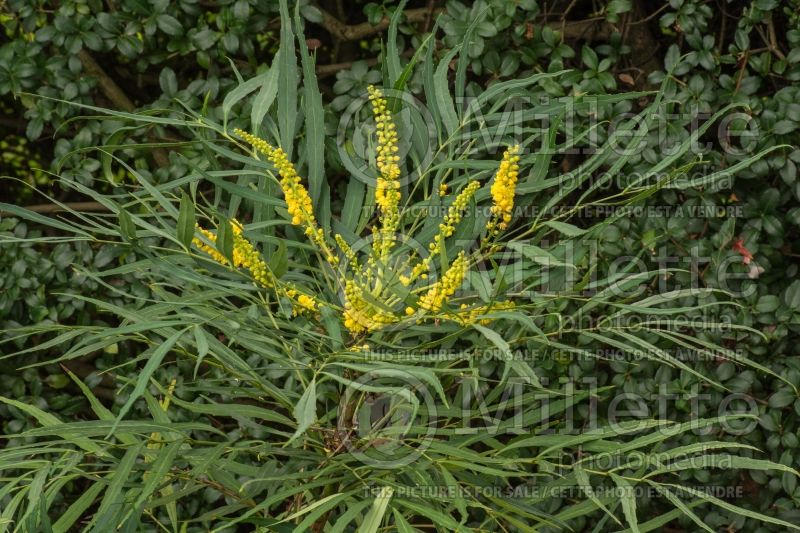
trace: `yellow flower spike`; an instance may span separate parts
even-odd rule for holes
[[[394,235],[399,224],[399,211],[398,207],[401,199],[399,177],[400,176],[398,138],[387,102],[380,90],[370,84],[368,91],[376,124],[377,147],[376,152],[376,161],[379,173],[376,185],[375,199],[380,209],[381,229],[378,244],[380,258],[386,258],[394,241]]]
[[[308,313],[315,313],[319,311],[320,303],[312,296],[294,291],[294,295],[291,297],[292,303],[292,315],[296,316]]]
[[[370,84],[367,89],[369,94],[369,98],[372,103],[373,113],[376,123],[378,143],[376,158],[378,169],[382,178],[388,183],[397,181],[400,175],[398,149],[398,139],[395,127],[388,109],[388,104],[381,91]],[[388,186],[388,190],[398,188]]]
[[[243,228],[241,224],[234,219],[231,223],[233,235],[233,267],[245,267],[257,283],[266,288],[275,286],[273,276],[261,255],[255,248],[242,234]],[[221,253],[198,238],[194,238],[193,243],[197,248],[211,256],[214,260],[223,265],[228,266],[229,262]],[[216,234],[197,225],[197,230],[211,242],[215,243],[217,239]]]
[[[485,305],[479,306],[469,309],[467,305],[463,303],[458,313],[453,314],[454,321],[462,325],[467,325],[477,323],[484,325],[491,324],[492,318],[479,318],[493,311],[500,311],[512,309],[516,305],[511,301],[503,301],[501,302],[495,302]]]
[[[448,298],[454,294],[457,289],[461,286],[468,270],[468,263],[463,250],[453,261],[441,280],[433,284],[428,290],[420,299],[418,303],[420,308],[433,312],[439,311]]]
[[[349,245],[340,234],[335,234],[334,239],[337,244],[344,254],[350,266],[351,270],[355,273],[360,273],[361,269],[359,264],[358,259],[355,253]]]
[[[234,232],[233,247],[234,262],[236,266],[240,266],[248,269],[254,280],[263,287],[269,288],[274,286],[274,278],[266,263],[261,255],[249,241],[239,233]]]
[[[519,169],[519,146],[515,145],[506,150],[501,161],[491,188],[491,193],[493,200],[493,205],[491,209],[492,217],[488,225],[490,233],[496,233],[506,229],[511,221]]]
[[[284,293],[292,302],[292,315],[296,316],[307,313],[314,313],[319,310],[320,304],[316,299],[311,296],[300,292],[296,289],[292,287],[285,290]]]
[[[263,139],[237,128],[233,130],[235,134],[240,137],[257,150],[268,156],[274,151],[274,147]]]
[[[309,296],[304,294],[300,294],[297,299],[297,302],[305,309],[313,311],[317,309],[317,304],[313,298]]]
[[[325,240],[323,231],[318,225],[313,212],[312,202],[309,194],[295,168],[282,149],[271,145],[263,139],[239,129],[235,129],[234,133],[250,144],[257,150],[265,154],[267,158],[276,168],[281,178],[279,182],[282,190],[293,225],[304,227],[304,233],[323,253],[327,261],[335,266],[338,262],[338,258],[332,254]]]
[[[228,265],[228,260],[215,248],[207,244],[202,240],[196,237],[194,237],[192,242],[197,248],[212,257],[217,262],[223,265]],[[201,227],[197,224],[196,227],[197,231],[206,237],[206,239],[212,243],[216,243],[216,235],[212,232]]]
[[[439,226],[439,232],[434,238],[434,242],[429,244],[429,254],[412,268],[411,276],[411,280],[415,279],[427,270],[433,257],[436,257],[441,252],[445,239],[453,235],[456,226],[462,219],[469,202],[476,192],[480,187],[480,183],[473,180],[460,192],[449,208],[442,222]]]
[[[471,181],[459,194],[449,208],[443,222],[440,226],[441,234],[447,237],[451,236],[455,230],[455,226],[462,220],[464,212],[468,206],[469,202],[480,186],[479,181]]]
[[[363,290],[354,280],[350,279],[345,282],[344,324],[347,329],[354,335],[377,330],[386,326],[399,320],[397,316],[376,308],[363,297]]]

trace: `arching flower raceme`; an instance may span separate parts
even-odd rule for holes
[[[380,90],[370,85],[368,91],[376,124],[377,147],[376,152],[376,162],[379,174],[376,185],[376,201],[381,212],[380,216],[381,226],[379,247],[380,251],[379,256],[385,258],[390,250],[399,222],[399,204],[401,198],[399,176],[400,176],[398,139],[396,129],[389,110],[387,102]]]
[[[468,269],[468,263],[463,250],[453,261],[445,273],[442,279],[433,284],[423,296],[419,299],[418,306],[421,308],[431,312],[437,312],[447,300],[462,284]]]
[[[232,255],[233,265],[215,248],[198,238],[193,239],[193,243],[197,248],[211,256],[214,260],[223,265],[247,269],[256,283],[265,288],[275,289],[276,294],[287,297],[292,303],[293,313],[298,314],[318,311],[319,303],[312,297],[301,292],[291,285],[283,284],[279,285],[262,256],[250,241],[243,236],[243,227],[236,219],[230,221],[233,236]],[[197,229],[210,243],[216,243],[217,235],[209,230],[202,228],[198,224]]]
[[[195,237],[192,242],[197,248],[210,256],[217,262],[223,265],[227,266],[229,263],[225,256],[214,247],[208,244],[199,238]],[[204,236],[210,243],[216,243],[216,234],[208,230],[196,225],[196,230]]]
[[[417,263],[412,269],[410,277],[402,277],[401,281],[406,285],[427,271],[429,267],[431,260],[441,252],[445,239],[452,236],[458,223],[462,220],[464,212],[475,193],[480,187],[480,183],[473,180],[461,191],[450,206],[442,222],[439,226],[439,231],[434,237],[434,241],[430,243],[428,247],[429,251],[428,255]]]
[[[511,301],[501,301],[470,308],[467,304],[462,304],[458,312],[454,314],[454,320],[462,325],[468,325],[476,323],[483,325],[487,325],[491,322],[491,318],[485,316],[492,312],[503,311],[513,309],[516,305]]]
[[[344,324],[347,329],[354,335],[376,330],[398,321],[398,317],[392,314],[378,308],[364,298],[363,289],[353,280],[347,280],[345,285]]]
[[[311,242],[331,266],[337,266],[340,260],[331,250],[338,248],[346,260],[341,266],[350,272],[334,271],[332,280],[338,289],[343,288],[342,322],[354,338],[406,320],[424,320],[427,314],[434,314],[436,319],[449,320],[464,326],[492,321],[491,312],[513,308],[513,302],[497,302],[475,306],[464,304],[458,309],[451,309],[450,299],[462,284],[468,272],[469,262],[464,251],[460,252],[436,282],[427,281],[433,258],[442,256],[447,239],[453,236],[481,185],[473,179],[455,195],[427,248],[428,255],[421,259],[413,254],[407,259],[393,256],[392,251],[400,225],[401,173],[397,130],[386,98],[380,89],[369,85],[368,94],[376,126],[376,153],[377,179],[375,189],[378,223],[371,226],[372,246],[358,254],[340,234],[326,235],[314,216],[312,200],[300,176],[284,151],[261,138],[238,129],[233,131],[276,167],[292,225],[301,227]],[[213,245],[217,240],[214,232],[198,227],[201,237],[194,240],[195,245],[223,265],[246,269],[258,285],[269,288],[279,297],[290,300],[293,314],[317,314],[321,307],[330,304],[300,287],[277,279],[255,247],[243,235],[242,224],[232,221],[233,245],[232,265]],[[519,169],[519,145],[506,150],[491,183],[491,210],[486,238],[493,238],[507,228],[512,219]],[[450,184],[440,181],[437,190],[430,192],[444,198],[443,205],[447,205]],[[401,291],[399,285],[410,286],[414,287]]]
[[[338,258],[332,254],[325,240],[323,231],[318,225],[314,215],[311,198],[294,166],[281,148],[273,146],[263,139],[239,129],[235,129],[234,133],[250,144],[257,150],[265,154],[270,162],[276,167],[281,178],[280,183],[291,219],[292,224],[303,227],[305,233],[318,247],[324,254],[328,262],[335,265]]]
[[[246,268],[257,283],[266,288],[274,287],[274,278],[262,256],[255,248],[242,234],[242,225],[234,219],[230,222],[233,235],[233,243],[232,250],[233,266],[237,268]],[[216,249],[206,244],[200,238],[196,238],[192,241],[199,249],[205,252],[222,265],[229,266],[228,260]],[[197,225],[197,229],[202,234],[212,243],[216,243],[217,239],[216,234]]]
[[[519,146],[515,145],[506,150],[501,161],[491,188],[491,193],[493,204],[491,211],[492,215],[489,225],[490,233],[496,233],[506,229],[512,218],[513,208],[519,169]]]
[[[347,260],[350,268],[355,274],[361,274],[362,272],[357,256],[350,246],[339,233],[334,235],[335,241]]]
[[[285,294],[292,302],[293,314],[297,315],[309,312],[313,313],[319,311],[320,304],[314,297],[300,292],[295,287],[290,287],[285,290]]]

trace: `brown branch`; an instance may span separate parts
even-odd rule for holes
[[[427,33],[430,29],[433,22],[434,16],[436,12],[436,0],[429,0],[427,8],[427,15],[424,21],[422,29],[424,33]]]
[[[81,49],[78,56],[82,63],[86,72],[97,80],[98,85],[103,94],[120,110],[131,113],[135,112],[136,106],[117,84],[103,69],[86,49]],[[153,150],[153,157],[156,163],[160,167],[164,167],[169,166],[169,160],[166,153],[163,149],[157,148]]]
[[[385,17],[375,25],[367,22],[351,25],[346,24],[327,11],[317,6],[323,17],[321,24],[334,38],[346,41],[357,40],[385,30],[390,26],[390,19]],[[614,29],[611,25],[600,19],[590,19],[560,23],[543,23],[557,31],[561,31],[566,39],[585,39],[589,40],[596,39],[602,40],[608,38]],[[436,15],[443,12],[444,8],[434,8],[427,7],[405,10],[406,21],[411,23],[426,22]]]
[[[356,61],[351,61],[347,62],[319,65],[316,66],[316,75],[321,78],[333,75],[342,70],[351,68]],[[372,58],[364,60],[359,60],[369,66],[375,66],[378,62],[378,58]]]
[[[98,85],[105,96],[119,109],[128,112],[134,112],[136,108],[133,103],[121,89],[114,80],[110,78],[90,54],[83,48],[78,54],[86,72],[97,80]]]
[[[94,212],[107,211],[107,208],[102,204],[98,202],[74,202],[60,205],[52,203],[50,204],[41,204],[26,206],[22,207],[27,210],[38,213],[50,213],[70,210],[86,212]]]
[[[544,24],[542,26],[548,26],[556,31],[560,31],[565,39],[584,39],[589,41],[596,40],[605,40],[609,38],[614,29],[612,25],[600,19],[590,19],[586,20],[570,21],[563,24],[557,22]]]
[[[604,21],[594,20],[583,20],[563,23],[556,22],[545,24],[554,30],[561,32],[566,39],[604,40],[608,39],[613,30],[612,26]],[[319,65],[316,66],[316,75],[321,78],[333,75],[342,70],[351,68],[356,61],[345,62]],[[373,66],[379,63],[379,58],[370,58],[357,61],[363,62],[368,66]],[[410,56],[409,50],[403,56]]]
[[[642,75],[638,77],[637,84],[644,89],[653,88],[647,78],[651,72],[658,70],[662,67],[661,62],[657,53],[659,48],[658,43],[646,22],[651,18],[647,13],[646,2],[639,0],[633,4],[632,10],[623,17],[625,42],[629,43],[631,49],[630,58],[632,65],[642,70]]]
[[[380,33],[388,28],[390,24],[390,19],[385,17],[375,25],[365,22],[353,25],[345,24],[333,15],[325,10],[317,6],[323,17],[323,21],[319,23],[334,37],[344,41],[355,41],[376,33]],[[437,9],[432,12],[428,7],[405,10],[405,15],[406,21],[411,23],[424,22],[432,15],[443,11],[443,9]]]

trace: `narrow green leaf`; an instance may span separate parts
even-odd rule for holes
[[[306,157],[308,168],[309,193],[312,199],[313,207],[319,212],[321,197],[323,190],[325,156],[325,135],[324,112],[321,94],[318,87],[314,61],[309,53],[305,38],[302,32],[302,22],[300,14],[301,3],[297,2],[295,12],[295,23],[297,30],[297,38],[300,49],[300,54],[303,73],[303,86],[305,122],[305,135]]]
[[[15,400],[0,396],[0,402],[13,406],[37,420],[44,428],[61,428],[65,425],[55,416],[42,410],[37,407]],[[70,441],[79,447],[87,451],[103,457],[107,455],[103,448],[98,445],[87,438],[69,435],[60,431],[55,432],[63,438]]]
[[[372,504],[367,498],[363,500],[354,502],[349,504],[347,510],[341,514],[331,528],[330,533],[345,533],[345,531],[353,531],[349,526],[351,522],[361,515],[361,513],[364,509]]]
[[[184,192],[181,197],[179,214],[177,221],[177,238],[184,246],[188,250],[191,246],[192,241],[194,237],[194,232],[196,223],[195,206],[190,196]]]
[[[139,513],[161,484],[169,480],[168,473],[173,466],[176,457],[183,443],[183,440],[176,440],[166,445],[163,449],[159,449],[155,459],[151,465],[150,470],[144,474],[144,478],[145,482],[137,499],[133,506]]]
[[[623,513],[632,533],[640,533],[636,510],[636,500],[634,488],[628,480],[610,472],[611,477],[622,492],[620,498],[623,510]]]
[[[547,221],[543,223],[543,224],[569,237],[577,237],[585,234],[587,230],[579,228],[571,224],[562,222],[554,221]]]
[[[277,66],[280,61],[280,50],[273,59],[273,63],[269,70],[265,72],[259,92],[256,96],[253,101],[251,113],[251,130],[253,134],[260,135],[262,123],[277,95],[278,89],[278,75],[279,69]]]
[[[294,37],[287,0],[279,0],[280,15],[282,23],[280,27],[280,54],[278,66],[278,123],[280,135],[280,146],[289,158],[292,159],[297,113],[297,96],[299,83],[294,42]]]
[[[69,507],[53,526],[53,533],[66,533],[71,530],[74,524],[83,516],[86,511],[95,501],[98,496],[106,485],[100,481],[90,484],[89,488],[83,491],[78,499],[72,503]]]
[[[287,443],[287,445],[295,440],[300,436],[317,420],[316,405],[316,380],[312,379],[294,409],[294,416],[297,422],[298,427],[295,433]]]
[[[589,475],[579,466],[576,466],[573,470],[579,485],[592,502],[594,502],[597,507],[601,509],[612,519],[618,524],[623,525],[619,520],[597,496],[591,483]]]
[[[408,509],[415,513],[433,520],[438,526],[445,527],[450,531],[455,532],[463,532],[469,530],[459,525],[452,517],[441,512],[431,507],[429,502],[416,501],[398,498],[394,500],[393,506],[399,505]]]
[[[192,378],[196,379],[198,370],[203,360],[209,352],[209,346],[205,332],[201,326],[197,325],[194,329],[195,344],[197,349],[197,357]]]
[[[450,63],[460,49],[457,47],[446,54],[441,60],[436,69],[434,76],[434,92],[436,101],[436,105],[448,136],[452,136],[458,127],[458,120],[449,86],[448,75]]]
[[[96,513],[97,519],[93,532],[100,533],[116,530],[121,521],[121,514],[126,511],[126,506],[122,504],[123,497],[122,493],[126,483],[130,482],[130,474],[144,444],[140,443],[129,448],[123,456],[119,463],[107,477],[109,484]]]
[[[287,248],[284,240],[280,240],[274,253],[269,257],[268,264],[269,267],[274,276],[279,280],[288,270],[288,261]]]
[[[118,217],[120,229],[120,235],[128,242],[133,242],[136,238],[136,229],[133,221],[129,213],[122,207],[120,207],[118,213]]]
[[[348,184],[341,215],[341,224],[354,233],[358,232],[358,224],[361,217],[366,190],[366,186],[362,181],[355,177],[351,177]]]
[[[418,530],[412,527],[406,518],[402,514],[398,509],[393,509],[393,514],[398,533],[417,533]]]
[[[114,414],[101,403],[85,383],[65,367],[63,367],[65,371],[73,381],[80,389],[89,402],[92,409],[100,420],[111,421],[115,419]],[[121,434],[116,435],[122,443],[128,445],[133,445],[139,442],[135,438],[128,434]]]
[[[794,524],[735,505],[720,499],[704,491],[693,488],[689,486],[684,486],[672,484],[663,484],[663,486],[668,486],[674,489],[678,492],[684,491],[694,496],[699,499],[713,504],[729,512],[759,521],[774,524],[783,527],[787,530],[796,530],[800,531],[800,525]]]
[[[393,494],[393,489],[388,486],[383,486],[380,493],[375,499],[372,507],[367,514],[358,530],[358,533],[376,533],[381,524]]]
[[[262,73],[240,84],[232,90],[227,93],[222,103],[223,121],[223,127],[227,130],[227,123],[232,107],[243,99],[248,95],[263,86],[268,77],[268,73]]]
[[[663,489],[657,484],[652,484],[660,489],[660,493],[667,499],[680,511],[686,516],[687,516],[701,529],[710,533],[715,533],[714,529],[711,528],[686,505],[683,501],[670,491]]]
[[[162,361],[172,348],[181,336],[185,333],[186,328],[175,333],[156,348],[139,374],[134,389],[125,403],[122,407],[108,434],[108,438],[115,432],[119,424],[135,402],[143,393],[148,384],[151,377]]]
[[[420,44],[415,51],[414,54],[397,79],[394,83],[394,89],[401,91],[405,90],[407,81],[411,76],[413,74],[414,68],[419,61],[425,51],[426,47],[433,41],[438,25],[438,20],[432,30]],[[391,108],[391,113],[398,113],[401,99],[394,99],[394,104]]]
[[[232,266],[233,263],[233,229],[230,221],[225,217],[221,216],[216,238],[215,244],[217,251],[225,257]]]
[[[403,14],[407,0],[402,0],[395,7],[391,17],[387,35],[385,62],[388,74],[388,81],[390,86],[394,86],[399,79],[401,74],[400,61],[400,53],[397,47],[397,31],[400,18]]]

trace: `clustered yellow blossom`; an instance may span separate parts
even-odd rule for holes
[[[445,273],[442,279],[433,284],[428,290],[420,299],[418,303],[419,307],[428,311],[435,312],[439,311],[446,300],[461,286],[468,269],[468,263],[463,250],[453,261]]]
[[[228,260],[215,247],[208,244],[199,238],[195,237],[193,240],[193,244],[200,250],[206,253],[210,256],[217,262],[224,265],[228,265]],[[203,235],[210,243],[216,243],[216,235],[212,232],[197,225],[196,226],[197,231]]]
[[[280,184],[287,205],[287,209],[291,217],[292,224],[303,227],[305,234],[326,254],[326,260],[335,265],[338,259],[330,251],[325,240],[323,230],[318,225],[313,212],[312,202],[310,196],[294,166],[280,147],[274,147],[263,139],[239,129],[235,129],[234,133],[250,144],[257,150],[265,154],[269,161],[273,163],[281,177]]]
[[[450,237],[454,233],[455,227],[463,218],[463,214],[467,207],[471,199],[480,186],[479,182],[473,180],[462,190],[448,209],[447,213],[439,227],[440,231],[440,236],[445,237]]]
[[[492,216],[489,225],[490,232],[496,232],[500,230],[505,230],[511,221],[519,169],[519,146],[515,145],[506,150],[503,157],[491,188],[491,194],[493,199]]]
[[[273,277],[261,255],[250,242],[242,234],[242,225],[235,219],[230,222],[233,234],[232,257],[234,267],[242,267],[247,269],[255,281],[261,285],[268,288],[274,285]],[[201,250],[207,253],[216,261],[224,265],[229,265],[228,260],[216,249],[195,237],[192,242]],[[203,228],[198,225],[196,229],[212,243],[216,243],[218,237],[212,232]]]
[[[319,303],[312,297],[306,294],[300,292],[296,289],[292,287],[285,290],[286,296],[292,300],[293,306],[293,314],[297,315],[306,312],[316,312],[319,308]]]
[[[252,277],[261,285],[268,288],[274,286],[274,279],[272,274],[262,256],[255,248],[242,234],[242,227],[236,220],[232,221],[233,233],[233,257],[235,266],[240,266],[249,270]]]
[[[347,260],[350,267],[353,272],[359,272],[360,268],[357,256],[350,246],[344,239],[340,234],[335,234],[334,239],[337,244],[342,251],[344,255]]]
[[[413,267],[410,278],[401,276],[401,280],[406,286],[411,280],[415,279],[426,272],[433,257],[435,257],[441,252],[445,239],[453,235],[456,226],[462,219],[469,202],[476,192],[480,187],[480,182],[473,180],[461,191],[449,208],[442,222],[439,226],[439,232],[434,236],[434,241],[429,244],[429,254]]]
[[[462,304],[458,313],[454,315],[455,321],[463,325],[473,324],[477,322],[483,325],[487,325],[491,322],[491,318],[482,318],[490,312],[508,310],[514,308],[515,304],[511,301],[504,301],[500,302],[494,302],[490,304],[469,308],[468,304]]]
[[[277,287],[276,280],[262,256],[248,239],[242,235],[243,226],[235,219],[230,222],[233,235],[232,256],[234,267],[247,269],[254,280],[260,285],[266,288],[274,288],[277,294],[287,296],[292,302],[293,311],[295,315],[307,312],[317,312],[320,304],[312,297],[302,293],[292,286],[284,287]],[[229,261],[216,249],[198,238],[194,238],[193,243],[202,251],[206,252],[216,261],[226,266],[230,265]],[[197,225],[197,229],[210,243],[216,243],[217,239],[216,234]]]
[[[346,281],[344,291],[345,295],[344,310],[344,325],[354,335],[379,329],[387,325],[398,321],[398,317],[392,314],[377,308],[365,299],[363,293],[363,289],[353,280],[351,279]]]
[[[445,248],[445,240],[453,236],[469,204],[481,185],[477,180],[470,181],[450,204],[434,238],[428,245],[428,255],[413,266],[408,262],[395,264],[391,251],[400,225],[401,173],[397,130],[384,93],[374,86],[368,86],[368,93],[376,125],[376,161],[378,174],[375,190],[375,200],[378,207],[379,223],[372,226],[373,244],[363,262],[340,234],[333,235],[332,239],[343,254],[352,273],[338,280],[344,287],[343,318],[344,325],[354,337],[384,328],[402,320],[403,311],[392,311],[408,296],[399,296],[392,288],[394,275],[406,286],[419,279],[427,280],[429,267],[434,257],[440,256]],[[466,304],[453,311],[447,304],[463,282],[468,272],[470,262],[462,250],[435,283],[426,282],[409,290],[416,302],[404,308],[405,315],[420,321],[426,313],[439,313],[443,308],[448,311],[441,318],[465,325],[490,321],[490,312],[513,308],[513,302],[498,302],[472,307]],[[337,265],[339,258],[334,256],[323,231],[315,219],[311,198],[297,171],[283,150],[254,135],[237,129],[235,133],[264,155],[276,167],[292,224],[299,226],[331,265]],[[276,294],[291,300],[294,314],[317,312],[324,302],[296,287],[276,279],[256,249],[242,234],[242,226],[233,221],[233,266],[246,268],[259,285],[273,288]],[[512,219],[519,168],[519,146],[512,146],[504,153],[491,186],[492,205],[487,236],[494,236],[507,228]],[[194,239],[195,245],[221,264],[230,264],[212,244],[216,242],[216,234],[198,227],[204,239]],[[439,197],[446,197],[449,191],[448,183],[441,182],[438,187]]]
[[[376,162],[379,173],[377,180],[375,194],[376,202],[381,209],[380,256],[385,259],[391,246],[395,232],[399,224],[399,205],[401,196],[399,178],[400,174],[397,132],[390,113],[387,102],[380,90],[370,85],[368,91],[376,124],[377,146]]]

